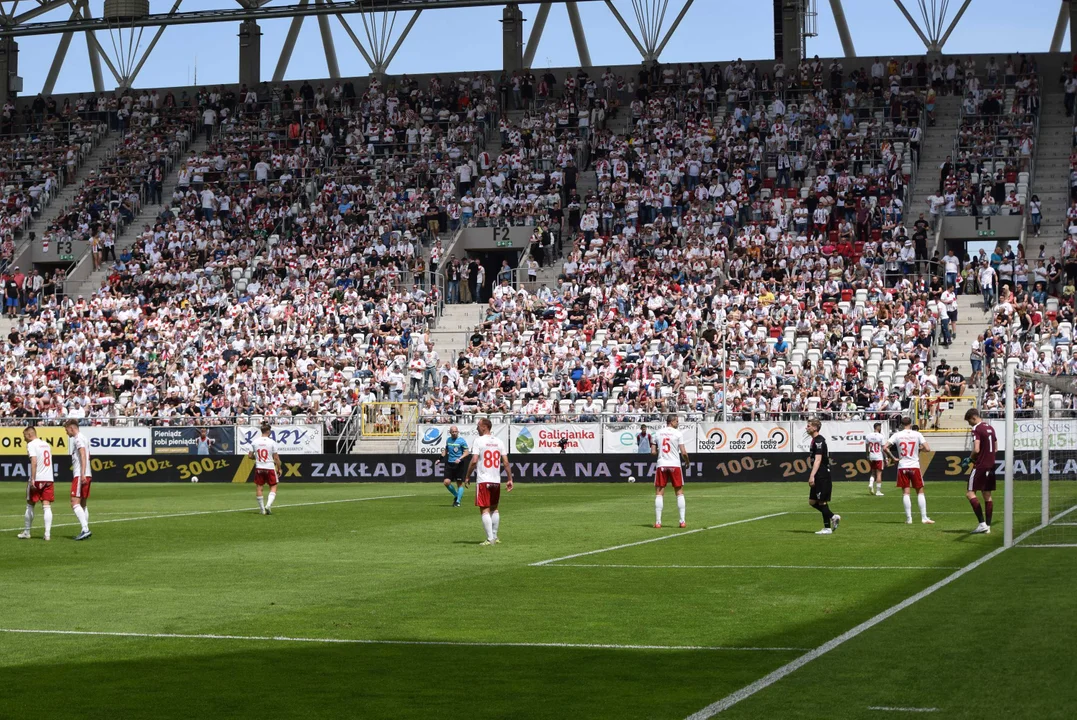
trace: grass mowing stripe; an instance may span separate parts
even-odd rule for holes
[[[369,639],[292,637],[284,636],[252,636],[217,634],[152,633],[0,628],[0,633],[13,634],[116,637],[121,638],[203,640],[265,642],[421,646],[554,648],[665,651],[741,651],[764,652],[800,652],[807,648],[787,647],[688,646],[601,644],[542,642],[501,642]]]
[[[884,621],[906,608],[916,603],[948,585],[997,556],[1008,549],[1004,546],[995,549],[937,582],[818,647],[801,656],[754,682],[689,716],[686,720],[707,720],[779,681],[809,663]],[[1025,532],[1013,541],[1015,546],[1044,527],[1039,526]],[[1048,524],[1069,514],[1077,509],[1077,504],[1052,518]]]
[[[833,566],[793,565],[647,565],[621,564],[594,564],[556,563],[544,567],[607,568],[632,569],[710,569],[749,570],[767,569],[784,570],[841,570],[854,571],[927,570],[956,570],[961,568],[954,566]]]
[[[95,521],[94,526],[102,524],[146,520],[242,512],[258,512],[255,508],[245,507],[207,511],[197,511],[111,519],[107,520]],[[406,494],[402,495],[380,496],[371,497],[301,503],[283,504],[277,504],[275,508],[292,507],[300,507],[358,502],[374,500],[404,498],[417,496],[414,494]],[[52,528],[74,526],[80,523],[58,523],[51,526]],[[22,527],[0,529],[0,532],[6,532],[23,531]]]
[[[600,549],[560,557],[529,564],[534,567],[543,566],[562,561],[578,558],[661,541],[706,531],[777,517],[789,514],[787,511],[749,518],[686,531]]]

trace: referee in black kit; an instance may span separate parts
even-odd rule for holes
[[[811,439],[808,459],[810,468],[808,482],[810,487],[809,496],[809,504],[820,512],[823,517],[824,528],[816,533],[820,535],[832,534],[839,526],[841,516],[832,512],[829,506],[832,490],[829,453],[825,438],[820,434],[821,422],[815,418],[807,422],[807,431]]]

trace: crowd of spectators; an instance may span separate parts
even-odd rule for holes
[[[1040,108],[1040,79],[1034,58],[1022,56],[1017,64],[1008,58],[1004,68],[1000,68],[992,57],[978,75],[974,67],[969,69],[962,92],[961,118],[955,142],[955,152],[943,165],[938,192],[929,199],[933,214],[986,216],[998,214],[1021,215],[1028,199],[1030,172]]]
[[[779,66],[772,75],[740,62],[714,68],[666,66],[614,86],[630,93],[624,130],[591,129],[585,166],[595,170],[597,187],[578,200],[566,189],[565,258],[557,284],[533,290],[497,278],[482,322],[455,363],[440,366],[437,389],[426,395],[419,416],[430,422],[479,413],[500,413],[522,422],[568,417],[630,421],[673,410],[697,417],[772,418],[819,411],[833,417],[891,417],[908,408],[935,370],[935,342],[947,310],[925,276],[927,255],[905,228],[904,201],[921,139],[925,92],[913,63],[879,62],[846,75],[841,67],[812,60],[788,72]]]
[[[64,216],[54,232],[106,238],[124,221],[126,204],[144,196],[163,210],[116,259],[106,286],[84,298],[45,296],[6,341],[9,374],[0,394],[35,413],[95,417],[218,418],[283,414],[319,417],[338,427],[361,402],[421,398],[423,419],[456,418],[472,412],[504,413],[521,421],[605,415],[627,421],[675,409],[701,417],[761,419],[814,411],[833,417],[892,417],[938,386],[936,343],[950,341],[952,281],[926,275],[925,220],[909,224],[903,210],[933,96],[969,89],[938,62],[877,61],[851,72],[815,59],[767,73],[740,61],[721,66],[661,66],[628,76],[575,74],[557,87],[544,76],[433,78],[425,87],[407,77],[357,90],[349,84],[201,91],[189,99],[145,94],[125,103],[126,150],[88,188],[77,212]],[[563,228],[565,255],[556,284],[528,289],[498,273],[491,295],[466,293],[486,305],[483,320],[458,358],[441,357],[427,333],[440,299],[423,274],[448,262],[458,289],[479,266],[444,257],[439,234],[467,223],[535,225],[536,262],[555,259],[548,228]],[[166,159],[181,151],[191,124],[201,124],[207,143],[178,157],[172,197],[160,198]],[[580,174],[591,169],[596,182],[580,192]],[[422,242],[434,243],[427,266]]]
[[[108,258],[111,272],[103,289],[80,298],[50,293],[26,313],[6,341],[8,374],[0,390],[3,407],[46,417],[72,416],[114,421],[141,419],[230,422],[239,417],[286,415],[324,421],[330,433],[337,431],[359,403],[380,397],[399,399],[413,384],[409,353],[438,358],[427,332],[438,302],[437,290],[424,284],[421,235],[439,233],[444,210],[429,212],[458,192],[454,168],[472,161],[495,114],[482,103],[492,89],[466,78],[422,88],[406,79],[385,89],[375,80],[361,97],[322,91],[275,89],[267,103],[221,91],[201,92],[179,108],[167,101],[149,126],[139,112],[131,113],[125,147],[114,164],[87,185],[121,197],[135,187],[163,209],[117,256]],[[57,230],[109,237],[117,221],[87,190],[88,204],[61,219]],[[208,143],[181,155],[172,196],[160,199],[165,145],[177,153],[185,143],[177,124],[189,129],[192,118],[201,118]]]

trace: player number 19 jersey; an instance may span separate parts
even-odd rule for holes
[[[505,448],[501,440],[489,435],[479,436],[473,447],[473,453],[477,458],[476,469],[476,479],[478,483],[501,483],[501,475],[502,459],[505,455]]]
[[[882,435],[878,433],[873,432],[865,435],[865,444],[868,455],[868,459],[874,461],[883,461],[883,446],[884,440]]]
[[[658,456],[657,467],[681,467],[680,447],[683,443],[683,435],[681,430],[667,426],[656,432],[656,440],[658,448]]]
[[[891,436],[890,441],[892,445],[896,447],[898,458],[898,469],[920,469],[919,453],[926,440],[920,432],[911,430],[902,430]]]
[[[252,448],[255,458],[255,468],[270,470],[275,469],[274,455],[277,451],[274,442],[271,437],[259,436],[252,441]]]
[[[27,444],[27,449],[29,457],[37,460],[37,465],[35,477],[35,481],[40,483],[45,482],[54,482],[53,464],[51,447],[43,440],[38,438]]]

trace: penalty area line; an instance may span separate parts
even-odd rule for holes
[[[94,527],[101,524],[125,522],[220,514],[243,512],[256,513],[257,508],[246,507],[204,511],[198,511],[162,514],[110,519],[94,521]],[[360,502],[376,500],[415,497],[415,493],[402,495],[380,496],[286,504],[277,504],[274,508],[291,508]],[[51,528],[77,526],[80,523],[54,523]],[[23,527],[0,529],[0,532],[7,532],[22,531]]]
[[[779,512],[745,519],[728,522],[706,527],[698,528],[605,548],[573,554],[555,558],[528,564],[533,567],[545,566],[563,561],[642,545],[727,527],[786,515],[790,512]]]
[[[233,641],[332,644],[418,646],[553,648],[576,649],[640,650],[649,651],[710,651],[797,652],[802,651],[806,648],[782,647],[695,646],[589,643],[533,642],[501,642],[417,640],[326,638],[279,636],[255,636],[219,634],[152,633],[127,632],[0,628],[0,634],[111,637],[120,638]]]

